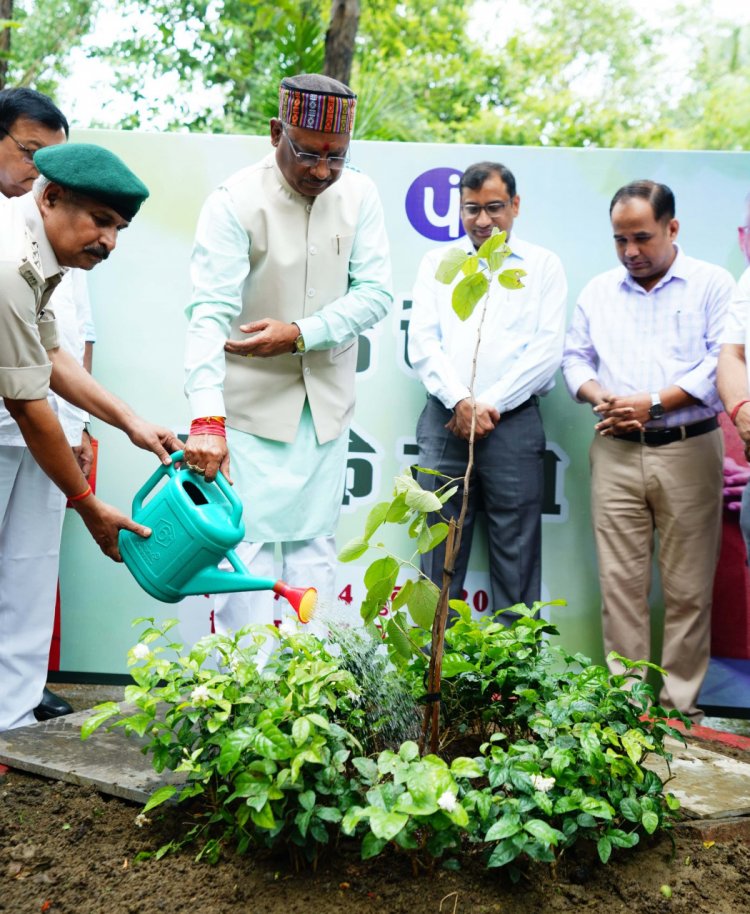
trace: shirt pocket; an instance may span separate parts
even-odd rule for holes
[[[347,234],[337,234],[332,236],[331,242],[333,254],[344,258],[348,263],[351,253],[355,236],[353,232]]]
[[[704,313],[692,311],[679,311],[674,314],[673,324],[672,355],[680,361],[692,363],[699,361],[706,355],[707,351],[705,336],[705,327],[706,321]]]

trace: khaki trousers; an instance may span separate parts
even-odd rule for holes
[[[696,719],[702,716],[696,703],[709,661],[712,591],[721,533],[723,441],[720,428],[703,435],[659,447],[596,436],[590,450],[592,481],[592,516],[598,555],[605,652],[614,650],[632,660],[651,658],[649,596],[655,530],[659,536],[659,561],[665,612],[661,666],[667,671],[659,702],[667,709],[675,708]],[[610,669],[619,673],[623,667],[610,663]]]

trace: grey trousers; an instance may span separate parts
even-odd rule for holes
[[[535,398],[528,406],[503,415],[499,424],[487,437],[476,441],[473,471],[469,487],[469,501],[458,559],[451,588],[451,598],[462,598],[476,515],[479,509],[486,511],[487,521],[492,600],[491,609],[497,611],[521,602],[530,605],[540,599],[541,579],[541,517],[543,493],[543,462],[546,442],[538,405]],[[417,423],[419,466],[437,470],[451,477],[459,477],[459,491],[444,507],[441,513],[445,519],[459,516],[469,449],[468,442],[455,436],[444,427],[453,414],[435,398],[430,397]],[[437,585],[441,587],[445,555],[445,543],[422,557],[421,568]],[[427,474],[419,474],[420,485],[433,490],[446,481]],[[437,514],[430,518],[433,523],[439,519]]]

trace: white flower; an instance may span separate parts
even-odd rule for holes
[[[138,660],[143,660],[147,658],[150,654],[150,650],[148,646],[144,643],[137,643],[132,649],[133,656]]]
[[[440,808],[449,813],[455,811],[457,804],[457,799],[455,794],[450,791],[446,791],[438,798],[437,803]]]
[[[135,817],[135,825],[140,828],[151,823],[151,820],[141,813]]]
[[[287,621],[285,621],[280,624],[278,628],[279,634],[283,637],[288,638],[294,636],[297,632],[296,626],[292,623]]]
[[[549,792],[555,783],[555,777],[550,777],[546,778],[541,775],[531,775],[532,784],[536,790],[545,793]]]
[[[192,690],[191,695],[191,701],[195,704],[203,702],[207,702],[210,698],[208,690],[205,685],[199,685]]]

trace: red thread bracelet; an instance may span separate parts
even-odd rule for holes
[[[224,417],[219,417],[213,416],[211,417],[199,418],[192,421],[190,429],[190,435],[197,435],[206,434],[226,438],[225,421]]]
[[[72,504],[73,503],[80,501],[84,499],[93,493],[92,489],[89,484],[84,491],[77,495],[68,497],[68,502]]]
[[[730,414],[730,419],[733,425],[736,423],[736,418],[740,410],[745,404],[750,403],[750,399],[744,399],[739,401],[732,410]]]

